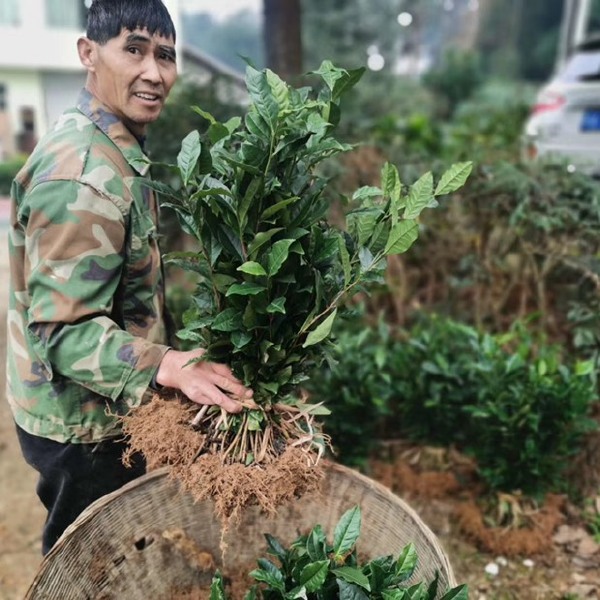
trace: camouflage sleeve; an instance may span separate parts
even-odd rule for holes
[[[120,197],[102,193],[81,182],[60,180],[38,184],[27,195],[21,209],[21,220],[26,223],[26,277],[31,305],[28,310],[28,334],[49,378],[59,374],[101,395],[115,400],[122,396],[131,406],[140,403],[155,371],[168,347],[129,334],[111,318],[114,299],[120,283],[125,254],[127,205]]]

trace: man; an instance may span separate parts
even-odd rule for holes
[[[252,396],[225,365],[203,362],[183,367],[203,351],[181,352],[167,346],[163,283],[156,232],[157,208],[153,194],[139,182],[149,169],[142,148],[147,125],[157,119],[177,76],[174,26],[162,0],[95,0],[90,7],[86,36],[79,39],[77,49],[88,76],[76,107],[64,113],[53,129],[39,143],[13,183],[11,228],[9,237],[10,271],[8,334],[7,392],[24,458],[40,473],[37,493],[48,511],[42,542],[43,554],[47,553],[67,526],[94,500],[145,472],[143,459],[139,456],[129,470],[119,461],[124,447],[117,417],[150,398],[153,389],[163,386],[179,389],[198,404],[216,404],[233,413],[241,409],[241,400]]]

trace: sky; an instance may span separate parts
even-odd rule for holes
[[[187,13],[200,12],[208,12],[215,18],[220,20],[228,17],[244,9],[249,9],[258,12],[262,9],[262,0],[180,0],[180,10]]]

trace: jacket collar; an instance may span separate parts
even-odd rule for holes
[[[80,93],[77,104],[77,109],[86,116],[101,130],[108,136],[119,149],[131,167],[142,176],[146,176],[150,167],[149,160],[142,150],[140,142],[122,121],[85,88],[83,88]]]

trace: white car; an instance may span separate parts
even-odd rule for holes
[[[541,89],[525,126],[524,139],[525,158],[534,159],[542,158],[564,164],[569,171],[579,170],[594,175],[600,175],[600,37],[595,37],[577,45],[549,83]]]

